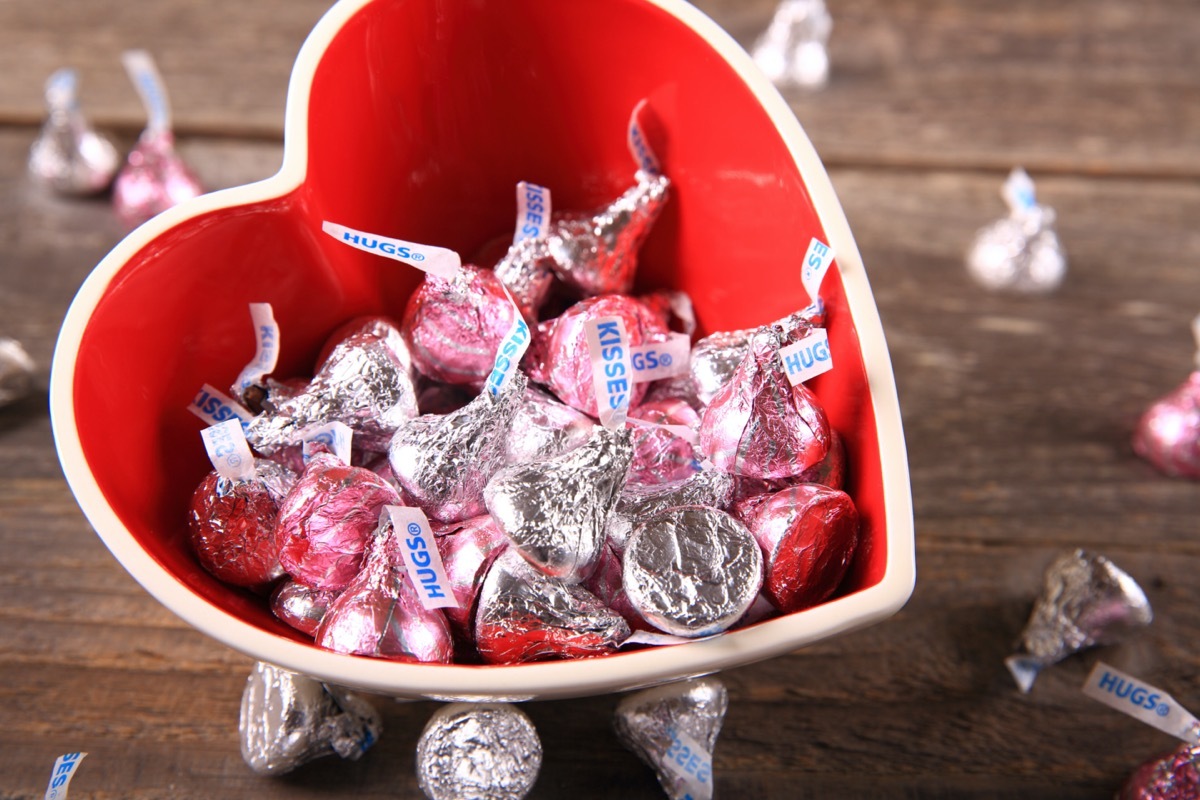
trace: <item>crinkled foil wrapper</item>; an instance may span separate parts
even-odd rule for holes
[[[462,639],[471,639],[471,623],[480,582],[494,558],[508,546],[508,538],[490,515],[484,514],[459,523],[443,534],[436,537],[436,542],[447,576],[449,587],[459,604],[459,608],[447,608],[443,610],[455,634]]]
[[[114,207],[119,216],[129,225],[137,224],[181,203],[203,194],[204,190],[198,178],[176,150],[173,132],[166,130],[155,130],[147,128],[139,138],[114,180],[112,194]]]
[[[510,547],[497,557],[480,585],[475,616],[476,647],[484,662],[495,664],[512,664],[553,659],[586,657],[613,653],[631,633],[627,622],[580,585],[567,584],[548,577],[533,568]]]
[[[354,447],[375,452],[385,452],[395,431],[402,422],[417,416],[416,390],[409,351],[397,329],[389,326],[381,333],[363,331],[349,336],[335,346],[305,390],[281,399],[273,395],[266,403],[266,411],[251,421],[246,439],[260,454],[271,455],[282,448],[301,445],[305,428],[340,421],[352,429]]]
[[[344,465],[334,455],[319,453],[313,457],[292,491],[280,506],[276,529],[281,563],[293,578],[313,588],[330,590],[343,588],[358,574],[366,549],[384,506],[400,504],[400,497],[396,490],[376,474],[366,469]]]
[[[277,498],[259,480],[230,481],[211,471],[195,490],[189,506],[188,521],[189,538],[194,552],[204,569],[223,582],[238,586],[253,588],[266,586],[284,574],[275,532],[279,506]]]
[[[1173,752],[1163,757],[1150,760],[1139,767],[1126,782],[1116,800],[1195,800],[1200,797],[1200,744],[1182,744]]]
[[[1200,371],[1194,371],[1186,381],[1169,394],[1154,403],[1141,417],[1135,429],[1132,442],[1136,453],[1166,475],[1195,479],[1200,478]]]
[[[784,0],[778,6],[770,24],[755,44],[752,53],[753,60],[773,82],[782,87],[794,86],[809,89],[819,89],[828,84],[830,66],[827,44],[832,28],[832,20],[823,0]]]
[[[476,704],[456,703],[440,707],[429,720],[418,742],[416,758],[419,785],[429,800],[519,800],[527,795],[537,780],[543,755],[540,739],[532,723],[524,713],[513,705],[485,703]]]
[[[313,635],[333,601],[341,594],[343,590],[317,590],[292,580],[281,582],[272,593],[270,604],[273,614],[291,627],[308,635]]]
[[[239,727],[242,756],[249,767],[259,774],[280,775],[317,758],[335,754],[344,759],[357,760],[377,741],[382,731],[381,716],[370,703],[345,689],[324,684],[314,679],[258,661],[249,677],[242,698]]]
[[[967,255],[967,270],[979,284],[990,290],[1006,290],[1029,294],[1050,292],[1060,285],[1066,273],[1067,261],[1064,249],[1054,229],[1056,215],[1053,208],[1036,203],[1034,183],[1023,169],[1015,168],[1007,177],[1002,192],[1009,209],[1009,215],[986,226],[978,232]]]
[[[704,470],[686,478],[655,485],[627,485],[621,494],[607,526],[607,539],[619,552],[623,552],[635,522],[652,517],[669,509],[684,506],[702,506],[725,510],[734,499],[735,480],[733,476],[718,470]]]
[[[87,195],[99,193],[111,184],[120,164],[118,153],[111,142],[92,128],[82,113],[77,96],[77,75],[72,69],[62,69],[53,74],[46,84],[45,95],[48,116],[30,151],[29,168],[32,177],[58,192],[70,195]]]
[[[503,283],[492,271],[471,265],[464,265],[451,279],[429,275],[410,297],[401,326],[417,370],[426,377],[445,383],[469,387],[477,391],[482,389],[493,368],[497,352],[516,319],[518,311],[506,294]]]
[[[723,683],[714,677],[703,677],[657,687],[626,696],[619,702],[614,715],[614,727],[620,740],[654,770],[665,793],[672,800],[700,800],[690,793],[694,789],[670,765],[669,759],[676,754],[674,744],[677,732],[682,732],[698,743],[707,747],[707,756],[711,760],[728,706],[728,693]],[[708,780],[710,798],[712,781]]]
[[[555,277],[554,260],[544,237],[534,238],[525,238],[513,244],[508,251],[495,265],[494,273],[508,289],[526,321],[532,325],[538,321],[539,314],[553,287]]]
[[[512,426],[506,441],[506,461],[510,464],[541,460],[570,452],[587,442],[594,432],[595,422],[584,413],[565,404],[535,386],[527,386],[512,422]]]
[[[1040,669],[1088,647],[1116,643],[1135,629],[1149,624],[1154,616],[1144,592],[1134,579],[1103,556],[1078,549],[1055,559],[1046,570],[1042,591],[1020,639],[1018,653],[1008,658],[1005,662],[1021,690],[1028,693]]]
[[[624,551],[624,586],[631,603],[647,621],[663,632],[686,637],[698,637],[722,632],[734,624],[749,608],[759,593],[763,579],[763,557],[758,545],[748,530],[732,516],[719,510],[697,506],[687,506],[667,510],[636,524]]]
[[[597,428],[591,439],[579,448],[551,459],[509,466],[497,473],[487,485],[484,495],[487,508],[518,551],[536,568],[549,576],[572,583],[582,582],[594,565],[605,537],[605,524],[625,483],[633,455],[629,432]]]
[[[737,475],[768,480],[797,477],[825,458],[831,443],[831,429],[819,400],[803,385],[791,386],[779,360],[780,333],[770,327],[757,330],[751,340],[751,347],[729,383],[718,392],[704,411],[700,430],[699,449],[717,468]]]
[[[689,440],[666,428],[638,425],[634,423],[630,427],[634,451],[628,482],[636,484],[656,484],[685,479],[699,471],[701,467],[695,448]],[[629,412],[629,418],[663,425],[681,426],[695,432],[699,429],[700,415],[683,399],[645,401]]]
[[[16,402],[26,396],[33,390],[35,365],[20,343],[10,338],[0,337],[0,407]]]
[[[449,626],[440,609],[426,609],[408,576],[397,535],[389,517],[384,514],[361,572],[328,609],[315,633],[314,639],[319,646],[338,652],[409,662],[451,663],[454,647]]]
[[[731,382],[738,368],[749,353],[752,339],[762,328],[713,333],[699,340],[692,348],[690,364],[691,379],[695,394],[703,406],[709,404],[718,391]],[[781,346],[785,346],[803,338],[818,325],[815,309],[807,308],[782,318],[772,325],[779,331]]]
[[[811,482],[743,501],[734,511],[752,533],[765,555],[765,572],[763,592],[779,610],[789,613],[813,606],[830,597],[837,589],[851,565],[859,541],[860,519],[853,501],[847,493]]]
[[[424,415],[401,424],[394,435],[388,452],[393,474],[408,495],[431,518],[444,522],[462,520],[486,512],[482,494],[488,481],[506,462],[506,444],[527,383],[523,375],[516,372],[496,396],[486,390],[460,410],[444,415]]]

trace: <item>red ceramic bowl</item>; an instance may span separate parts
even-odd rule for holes
[[[888,616],[905,604],[914,582],[914,543],[907,463],[890,361],[863,265],[826,173],[791,111],[741,48],[713,22],[681,0],[342,0],[318,23],[298,57],[289,86],[283,167],[269,180],[208,195],[174,208],[133,232],[100,263],[79,291],[65,320],[54,358],[51,398],[55,437],[65,475],[90,522],[119,561],[149,592],[193,626],[257,659],[346,685],[411,697],[510,698],[579,696],[655,684],[763,659]],[[399,314],[421,273],[346,247],[321,232],[322,220],[470,254],[512,225],[514,184],[525,179],[551,187],[556,209],[588,209],[610,200],[630,185],[634,168],[624,140],[629,111],[646,97],[654,113],[647,133],[673,183],[673,197],[642,252],[638,289],[679,288],[692,295],[703,332],[764,324],[808,303],[798,275],[805,248],[814,235],[831,244],[839,256],[824,288],[835,369],[811,383],[849,449],[849,486],[864,520],[863,544],[840,596],[814,608],[706,641],[584,660],[497,667],[404,664],[324,652],[274,618],[260,598],[217,582],[199,567],[186,542],[185,509],[190,494],[209,468],[189,402],[203,382],[226,387],[254,353],[245,322],[248,302],[271,302],[283,333],[278,376],[305,374],[327,334],[356,314]]]

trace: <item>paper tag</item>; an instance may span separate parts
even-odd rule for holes
[[[54,72],[47,81],[45,88],[45,93],[47,104],[52,110],[64,110],[68,111],[78,108],[77,89],[77,74],[74,69],[63,68]]]
[[[1022,168],[1018,167],[1012,170],[1007,178],[1003,187],[1002,194],[1011,211],[1016,214],[1027,213],[1037,207],[1035,187],[1031,178]]]
[[[249,386],[261,383],[264,377],[274,372],[278,360],[279,344],[279,328],[273,316],[273,309],[270,303],[250,303],[249,307],[257,344],[255,357],[243,368],[234,385],[243,391]]]
[[[240,420],[244,432],[254,417],[253,413],[223,393],[208,384],[204,384],[201,389],[188,407],[189,411],[210,425],[234,419]]]
[[[233,481],[249,480],[255,477],[256,471],[253,455],[247,442],[239,420],[234,419],[207,427],[201,433],[208,456],[216,472],[223,478]]]
[[[1168,694],[1102,662],[1097,662],[1081,689],[1085,695],[1157,729],[1172,735],[1190,744],[1200,743],[1200,721]]]
[[[661,174],[661,164],[650,146],[645,134],[642,119],[648,104],[648,99],[642,99],[634,108],[631,114],[628,128],[627,141],[630,152],[640,171],[652,176],[657,176]]]
[[[627,334],[622,320],[618,317],[603,317],[587,321],[585,328],[593,372],[593,382],[600,421],[603,426],[615,429],[624,427],[631,399],[633,370],[631,365]]]
[[[352,441],[352,431],[346,424],[339,421],[335,421],[321,425],[313,425],[306,428],[301,432],[302,444],[302,460],[306,464],[318,450],[320,446],[329,451],[344,464],[350,465]]]
[[[630,359],[633,370],[633,382],[638,383],[669,378],[689,372],[691,344],[689,336],[671,332],[668,341],[642,345],[630,348]]]
[[[832,369],[833,364],[828,342],[828,335],[826,329],[816,329],[800,341],[779,349],[779,354],[789,381],[794,386]]]
[[[460,608],[459,604],[453,592],[427,518],[419,508],[389,505],[385,507],[394,527],[410,580],[417,591],[425,608]]]
[[[445,279],[451,279],[461,268],[461,258],[455,251],[444,248],[414,243],[376,235],[346,227],[329,221],[323,221],[322,230],[332,237],[351,247],[398,261]]]
[[[663,764],[684,783],[684,794],[682,800],[711,800],[713,793],[712,768],[712,756],[707,747],[676,726],[671,726],[667,732],[672,740],[663,759]]]
[[[694,446],[699,443],[699,437],[697,432],[688,426],[658,423],[633,417],[628,417],[627,422],[632,425],[641,427],[662,429],[683,440]]]
[[[545,235],[551,219],[551,194],[549,189],[538,185],[522,181],[517,184],[517,200],[518,210],[516,228],[514,235],[514,245],[524,239],[541,237]]]
[[[169,131],[171,127],[171,113],[164,82],[150,54],[143,50],[132,50],[122,53],[122,62],[139,95],[148,116],[147,130],[160,133]]]
[[[86,753],[85,752],[65,754],[59,757],[54,764],[50,781],[43,800],[67,800],[69,784]]]
[[[493,368],[485,384],[490,394],[496,396],[518,370],[518,366],[529,346],[531,340],[529,328],[518,309],[512,326],[501,341]]]
[[[813,304],[820,304],[819,292],[820,287],[835,257],[834,249],[813,237],[804,258],[801,276],[802,284],[806,290]]]

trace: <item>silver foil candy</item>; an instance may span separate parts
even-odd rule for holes
[[[624,619],[579,585],[570,585],[550,578],[537,571],[510,547],[497,557],[480,585],[474,624],[476,649],[486,663],[510,664],[561,658],[585,657],[613,653],[630,634],[630,628]]]
[[[687,637],[699,637],[722,632],[738,621],[755,601],[763,582],[763,555],[751,533],[732,516],[719,510],[697,506],[686,506],[668,510],[639,522],[627,542],[623,559],[624,589],[631,603],[646,621],[665,633]]]
[[[416,504],[432,518],[446,523],[484,514],[483,490],[489,479],[505,464],[506,442],[527,384],[525,377],[516,372],[496,396],[486,390],[461,409],[445,415],[426,415],[402,422],[393,436],[389,449],[389,460],[395,478]]]
[[[249,677],[242,697],[239,727],[242,757],[255,773],[275,775],[286,773],[314,759],[334,754],[344,759],[357,760],[378,740],[382,729],[381,716],[370,703],[342,688],[324,684],[314,679],[258,661]]]
[[[707,405],[721,388],[731,380],[736,370],[750,350],[751,339],[763,328],[756,328],[714,333],[699,340],[693,347],[691,354],[690,369],[695,395],[702,405]],[[811,306],[779,319],[771,325],[780,333],[781,346],[792,344],[810,333],[817,325],[816,321],[818,312]]]
[[[977,234],[967,256],[968,271],[983,287],[993,290],[1010,290],[1022,293],[1046,293],[1058,288],[1065,275],[1067,263],[1064,249],[1054,229],[1056,216],[1053,209],[1036,203],[1034,184],[1024,170],[1015,168],[1005,182],[1002,194],[1009,208],[1009,216],[982,228]]]
[[[555,275],[554,260],[544,237],[536,238],[525,238],[513,244],[507,252],[495,265],[494,273],[508,289],[526,321],[532,325],[537,322],[539,313],[553,286]]]
[[[506,461],[513,464],[539,460],[567,453],[579,447],[591,438],[596,423],[585,414],[561,402],[546,392],[534,386],[527,386],[513,421],[506,443]]]
[[[684,506],[703,506],[725,510],[733,500],[736,482],[733,476],[718,470],[704,470],[688,478],[656,485],[627,485],[621,494],[607,527],[608,542],[619,552],[623,552],[634,524],[638,521],[652,517],[669,509]]]
[[[781,86],[795,86],[814,89],[824,87],[829,81],[829,59],[826,47],[832,28],[832,21],[823,0],[784,0],[778,6],[769,26],[756,43],[751,54],[754,61],[772,81]]]
[[[1087,647],[1117,643],[1134,628],[1150,624],[1154,615],[1144,593],[1135,580],[1104,557],[1078,549],[1054,559],[1045,572],[1043,588],[1020,639],[1018,652],[1004,661],[1022,692],[1028,692],[1041,669]]]
[[[32,391],[34,380],[35,364],[18,341],[6,337],[0,337],[0,407],[16,402],[26,396]]]
[[[655,771],[662,787],[671,800],[710,800],[713,795],[712,757],[728,706],[728,693],[723,683],[712,676],[652,688],[627,696],[620,701],[615,711],[614,726],[619,739]]]
[[[519,800],[527,795],[537,780],[542,760],[542,745],[533,724],[521,710],[510,704],[481,704],[456,703],[443,706],[434,713],[422,733],[417,745],[417,769],[419,785],[429,800]]]
[[[629,432],[597,428],[591,439],[576,450],[547,460],[509,466],[497,473],[483,491],[487,508],[522,556],[546,575],[572,583],[583,581],[594,564],[604,540],[606,522],[624,485],[633,456]]]
[[[279,400],[272,397],[265,402],[266,410],[250,422],[247,438],[252,447],[265,455],[271,455],[283,448],[301,444],[304,428],[340,420],[353,430],[355,447],[375,452],[385,452],[395,431],[402,422],[417,415],[416,389],[409,351],[398,329],[388,326],[379,330],[366,330],[351,335],[335,346],[305,390]]]
[[[101,192],[111,184],[120,164],[119,154],[109,140],[92,129],[82,113],[77,96],[77,73],[70,69],[62,69],[55,72],[46,83],[45,94],[48,116],[30,151],[29,169],[32,176],[58,192],[71,195],[87,195]]]

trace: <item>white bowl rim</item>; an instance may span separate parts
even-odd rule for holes
[[[304,42],[291,73],[286,103],[283,164],[276,174],[264,180],[207,194],[163,212],[130,233],[99,263],[80,288],[65,317],[52,361],[50,399],[53,434],[65,477],[87,519],[118,561],[151,595],[194,628],[254,658],[335,683],[395,696],[440,699],[527,699],[586,696],[643,687],[709,673],[777,656],[818,640],[872,624],[897,612],[908,600],[915,584],[915,545],[908,464],[893,371],[880,320],[857,247],[827,173],[790,107],[738,43],[711,19],[684,0],[642,0],[683,22],[720,54],[750,88],[779,131],[797,165],[837,259],[839,270],[858,336],[874,410],[881,461],[887,540],[886,569],[879,583],[819,606],[706,640],[597,658],[501,666],[411,664],[338,654],[262,630],[214,606],[179,581],[143,550],[105,499],[84,457],[74,414],[74,382],[77,353],[90,318],[113,277],[129,259],[157,237],[186,220],[223,208],[272,200],[290,193],[303,183],[306,171],[309,96],[316,68],[334,37],[359,10],[378,0],[339,0],[319,21]]]

